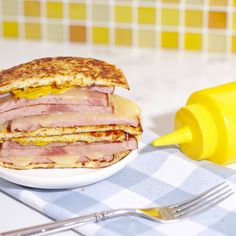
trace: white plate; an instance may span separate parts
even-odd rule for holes
[[[17,170],[9,169],[1,167],[0,170],[0,177],[11,182],[21,185],[35,188],[50,189],[61,189],[79,187],[95,183],[109,177],[113,175],[122,169],[137,156],[137,151],[132,151],[129,155],[120,161],[108,167],[99,169],[44,169],[22,170]]]

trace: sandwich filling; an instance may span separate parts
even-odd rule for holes
[[[30,116],[41,115],[59,112],[68,112],[91,113],[91,112],[98,113],[112,113],[113,108],[108,99],[108,94],[94,91],[85,90],[78,88],[73,88],[61,94],[51,94],[48,96],[43,96],[33,100],[29,100],[28,98],[15,99],[14,96],[10,95],[0,98],[0,123],[3,123],[7,121],[24,117]]]
[[[11,131],[29,131],[34,130],[39,128],[56,127],[70,127],[81,126],[104,125],[108,125],[121,124],[129,126],[137,127],[139,124],[139,115],[140,111],[137,105],[127,99],[121,97],[117,95],[110,95],[110,99],[111,103],[114,108],[114,112],[112,113],[109,112],[100,114],[95,112],[65,112],[57,114],[52,112],[48,115],[38,116],[29,116],[22,118],[12,120],[9,125]]]
[[[129,140],[121,142],[97,142],[90,144],[85,143],[81,142],[76,142],[71,144],[61,143],[53,143],[49,144],[46,148],[42,146],[35,146],[33,145],[23,146],[17,143],[11,142],[3,142],[0,154],[0,161],[14,164],[18,166],[26,166],[31,163],[48,163],[55,162],[58,164],[69,163],[84,162],[93,160],[100,161],[110,161],[113,159],[113,155],[126,151],[131,151],[137,148],[137,142],[135,138],[130,138]]]

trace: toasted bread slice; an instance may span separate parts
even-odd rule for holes
[[[54,58],[44,58],[38,59],[4,70],[0,71],[0,93],[9,92],[18,89],[33,88],[47,86],[49,85],[60,88],[75,86],[90,86],[94,85],[101,86],[118,86],[129,89],[128,83],[125,78],[124,74],[121,69],[117,68],[116,66],[103,61],[91,58],[71,57],[56,57]]]
[[[65,164],[53,163],[39,163],[29,164],[25,166],[17,166],[12,163],[5,162],[1,162],[0,160],[0,166],[13,169],[20,169],[24,170],[28,169],[45,168],[43,169],[50,168],[101,168],[109,166],[114,164],[127,156],[130,152],[131,151],[124,151],[126,152],[121,152],[117,154],[113,155],[113,160],[109,161],[101,161],[93,160],[85,162],[80,162],[74,163],[68,164],[70,163]]]
[[[125,141],[127,138],[127,134],[123,131],[117,130],[119,131],[114,131],[96,132],[92,132],[75,134],[61,135],[57,136],[41,137],[33,137],[17,138],[13,138],[9,140],[12,141],[19,143],[23,145],[34,145],[41,146],[46,145],[50,143],[64,143],[83,142],[90,143],[97,142],[101,142],[106,141],[110,142],[119,141]]]
[[[0,139],[1,143],[3,141],[10,140],[14,138],[18,138],[37,137],[58,136],[70,134],[75,134],[89,132],[97,132],[112,131],[116,131],[120,130],[134,136],[143,134],[142,133],[142,128],[140,124],[138,127],[127,126],[125,125],[99,125],[95,126],[85,126],[71,127],[51,128],[40,128],[33,131],[27,132],[10,132],[4,131],[0,132]]]

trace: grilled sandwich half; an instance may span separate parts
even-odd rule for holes
[[[4,70],[0,72],[0,140],[1,144],[0,159],[0,165],[8,168],[21,169],[44,168],[74,168],[78,167],[93,168],[105,167],[115,163],[125,157],[133,150],[138,148],[138,138],[142,133],[140,108],[130,100],[114,94],[115,85],[129,90],[129,87],[123,72],[115,66],[103,61],[91,58],[71,57],[56,57],[39,59]]]

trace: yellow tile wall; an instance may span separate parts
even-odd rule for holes
[[[8,21],[4,21],[2,24],[3,37],[8,38],[18,38],[19,36],[19,24],[16,22],[10,21],[12,22]]]
[[[190,27],[195,28],[195,27],[199,28],[203,27],[203,11],[199,10],[194,10],[186,9],[184,13],[185,14],[184,17],[185,17],[184,24],[185,27]]]
[[[40,17],[41,13],[41,8],[40,1],[29,1],[25,0],[23,4],[23,13],[25,17]]]
[[[48,18],[63,18],[63,3],[61,2],[57,2],[47,1],[46,4],[46,14]]]
[[[69,17],[70,19],[79,20],[86,20],[87,13],[86,12],[87,8],[86,10],[86,4],[84,3],[78,3],[72,2],[70,3],[69,4]]]
[[[92,43],[97,44],[109,44],[109,28],[107,27],[93,27],[92,30]]]
[[[110,1],[106,0],[70,0],[66,1],[62,0],[0,0],[0,38],[6,39],[35,40],[64,42],[97,45],[105,45],[121,47],[133,47],[177,50],[214,52],[225,53],[236,53],[236,0],[135,0],[133,1],[121,0]]]
[[[170,32],[165,31],[161,32],[161,46],[162,48],[171,49],[177,49],[179,45],[179,33],[177,32]]]
[[[138,7],[137,11],[138,17],[138,24],[150,24],[152,25],[156,23],[156,10],[155,8],[145,7]]]
[[[173,9],[163,8],[161,11],[161,25],[166,26],[178,26],[179,24],[179,10],[177,9]]]
[[[30,23],[26,22],[25,24],[24,22],[24,37],[27,39],[37,40],[41,39],[41,25],[38,23]]]
[[[198,51],[202,49],[202,35],[198,33],[185,33],[184,38],[184,48],[187,50],[193,50]]]
[[[133,17],[133,13],[132,8],[131,6],[127,6],[117,5],[114,10],[115,12],[115,22],[118,23],[132,23]]]

